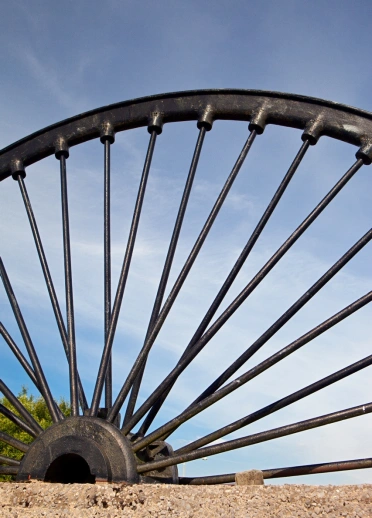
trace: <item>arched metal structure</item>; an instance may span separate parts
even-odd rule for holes
[[[313,98],[271,92],[236,90],[208,90],[167,94],[129,101],[94,110],[53,125],[7,147],[0,152],[0,181],[9,182],[13,178],[19,185],[63,346],[68,360],[72,418],[64,418],[54,400],[24,319],[4,264],[0,261],[0,271],[3,285],[30,359],[22,354],[3,323],[0,328],[1,335],[45,400],[54,423],[50,429],[43,431],[2,380],[0,390],[18,412],[18,416],[3,407],[0,411],[36,439],[30,447],[1,432],[0,439],[26,453],[21,464],[7,458],[0,458],[0,474],[17,474],[19,481],[26,478],[55,479],[56,460],[70,458],[83,458],[95,478],[102,480],[152,481],[157,480],[187,484],[228,482],[234,480],[234,474],[195,478],[178,477],[176,466],[182,463],[370,413],[372,404],[368,402],[358,406],[216,444],[211,443],[371,365],[371,355],[174,451],[165,441],[178,427],[299,349],[370,302],[372,295],[370,291],[260,363],[234,378],[236,372],[351,260],[368,244],[372,237],[372,230],[368,231],[259,337],[210,384],[191,405],[176,417],[149,432],[151,426],[172,387],[183,372],[358,171],[372,162],[372,114],[358,109]],[[206,313],[201,316],[200,323],[178,362],[154,391],[136,408],[137,400],[150,351],[257,136],[263,134],[267,125],[295,128],[301,132],[301,145],[288,170]],[[112,348],[131,262],[155,145],[164,124],[195,120],[198,130],[197,141],[163,268],[148,327],[144,331],[144,342],[115,399],[112,398]],[[88,404],[77,367],[67,181],[67,166],[70,148],[92,139],[99,139],[104,146],[104,237],[102,249],[104,268],[105,341],[92,399]],[[357,146],[356,160],[325,196],[224,310],[218,315],[219,308],[277,206],[309,148],[324,136]],[[247,121],[249,130],[247,139],[169,294],[165,297],[172,265],[205,136],[217,120]],[[111,290],[110,213],[110,154],[117,132],[146,127],[150,137],[117,289],[113,298]],[[66,297],[66,319],[62,314],[26,185],[26,168],[54,154],[60,164],[61,198]],[[264,470],[264,478],[372,467],[372,458],[338,462]],[[123,421],[119,414],[127,400]],[[105,408],[99,408],[104,393]]]

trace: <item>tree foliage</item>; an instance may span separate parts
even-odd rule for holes
[[[22,404],[40,425],[43,429],[47,429],[53,422],[43,397],[36,397],[28,393],[27,387],[22,387],[21,391],[18,395],[18,399]],[[11,421],[0,413],[0,430],[5,433],[27,444],[29,444],[35,439]],[[24,455],[24,453],[1,441],[0,442],[0,455],[14,459],[21,460]],[[57,403],[62,412],[66,417],[70,415],[70,405],[65,399],[61,398]],[[1,397],[0,403],[20,417],[18,412],[8,401],[5,397]],[[0,481],[12,480],[14,477],[0,475]]]

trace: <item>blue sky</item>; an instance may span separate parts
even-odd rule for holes
[[[324,1],[198,2],[54,1],[16,1],[3,5],[0,23],[1,63],[0,94],[1,119],[0,148],[48,125],[87,110],[124,100],[165,92],[207,88],[238,88],[272,90],[314,96],[372,110],[370,56],[372,41],[368,2]],[[202,353],[194,365],[181,377],[159,417],[158,425],[177,414],[324,273],[371,226],[371,169],[365,166],[268,278]],[[150,393],[174,365],[241,250],[300,146],[299,131],[270,127],[256,141],[152,352],[140,400]],[[116,393],[141,345],[197,134],[193,122],[166,128],[157,142],[141,223],[115,344],[115,388]],[[68,165],[76,324],[79,367],[87,392],[91,396],[102,347],[102,145],[94,141],[72,150]],[[169,442],[178,447],[370,354],[370,310],[369,306],[290,358],[180,429]],[[17,185],[9,179],[0,186],[0,205],[3,209],[0,225],[1,253],[55,396],[68,395],[67,370]],[[220,310],[224,309],[354,161],[355,148],[323,138],[306,157]],[[369,456],[365,444],[369,441],[372,419],[365,417],[190,464],[185,474],[209,474]],[[205,142],[169,285],[175,280],[247,136],[246,123],[217,122]],[[370,245],[360,255],[258,353],[249,368],[370,290]],[[145,130],[117,135],[112,157],[113,290],[117,282],[148,138]],[[58,164],[53,157],[29,168],[26,180],[62,308],[64,301],[59,199]],[[370,370],[361,373],[237,433],[236,437],[370,401]],[[15,392],[27,381],[2,342],[3,378]],[[309,483],[347,483],[372,482],[371,470],[301,479]],[[4,293],[0,293],[2,321],[21,345]]]

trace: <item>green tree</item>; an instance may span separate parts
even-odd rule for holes
[[[22,387],[21,391],[18,395],[18,399],[22,404],[40,425],[43,429],[47,429],[52,424],[52,420],[45,402],[42,397],[36,397],[28,393],[27,387]],[[0,413],[0,430],[5,433],[27,444],[29,444],[35,439]],[[1,441],[0,442],[0,455],[14,459],[21,460],[24,455],[24,453]],[[70,405],[65,399],[61,398],[57,403],[62,412],[66,417],[70,415]],[[0,403],[20,417],[18,413],[5,397],[1,397]],[[15,477],[0,475],[0,481],[6,481],[13,480]]]

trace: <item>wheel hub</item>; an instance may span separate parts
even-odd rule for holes
[[[135,483],[140,481],[137,472],[137,463],[131,447],[130,441],[113,425],[99,418],[83,417],[70,417],[59,423],[55,424],[42,433],[32,444],[29,450],[23,459],[17,477],[18,482],[33,479],[59,483],[72,482],[88,483],[101,482],[124,482]]]

